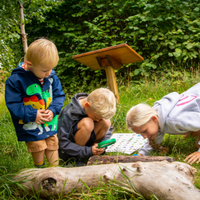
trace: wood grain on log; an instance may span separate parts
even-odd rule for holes
[[[56,167],[40,169],[31,169],[23,171],[17,176],[15,180],[21,180],[25,175],[27,181],[23,182],[23,184],[28,192],[31,193],[40,191],[41,198],[42,197],[48,198],[52,196],[59,196],[59,194],[66,195],[76,189],[86,189],[85,184],[89,187],[95,187],[100,185],[100,182],[106,183],[114,180],[121,183],[127,183],[125,177],[126,176],[134,186],[138,193],[142,195],[146,199],[150,199],[150,195],[155,195],[158,199],[165,200],[186,200],[190,199],[195,200],[200,200],[200,191],[193,184],[193,179],[196,172],[196,169],[185,163],[161,161],[162,162],[146,162],[124,163],[113,164],[95,165],[82,167],[68,168]]]
[[[175,161],[175,159],[171,157],[157,156],[129,156],[119,155],[117,156],[91,156],[88,161],[87,164],[87,165],[91,165],[96,164],[96,165],[101,164],[110,164],[122,162],[123,163],[138,162],[136,161],[146,162],[150,162],[161,161],[165,160],[169,162],[171,162]]]

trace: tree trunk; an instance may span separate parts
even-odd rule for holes
[[[169,162],[171,162],[175,161],[175,159],[171,157],[157,156],[127,156],[120,155],[116,156],[91,156],[88,161],[87,164],[88,165],[99,164],[103,164],[120,163],[118,162],[127,163],[140,161],[143,162],[148,162],[161,161],[165,160]]]
[[[200,190],[193,186],[193,180],[196,169],[185,163],[161,161],[162,162],[147,162],[125,163],[98,165],[87,166],[83,167],[68,168],[56,167],[40,169],[31,169],[23,171],[17,176],[15,180],[23,180],[25,175],[27,181],[22,183],[30,194],[34,191],[41,191],[40,193],[41,197],[47,198],[61,194],[65,195],[71,192],[75,189],[86,189],[85,184],[89,187],[95,186],[99,186],[101,181],[105,183],[108,182],[117,181],[122,188],[126,182],[126,176],[131,181],[138,193],[142,195],[146,199],[150,199],[150,195],[155,195],[160,200],[170,200],[174,199],[179,200],[186,200],[190,199],[195,200],[200,200]]]
[[[19,1],[18,4],[19,2],[20,14],[20,23],[21,21],[20,25],[22,40],[23,46],[24,54],[25,56],[28,47],[27,42],[27,37],[25,31],[24,17],[23,10],[23,6]]]

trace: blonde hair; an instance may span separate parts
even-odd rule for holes
[[[93,112],[99,115],[104,119],[109,119],[114,116],[114,115],[116,111],[116,99],[113,93],[113,92],[108,89],[104,88],[100,88],[91,92],[87,98],[87,102],[88,100],[91,104],[91,106],[90,107]]]
[[[146,104],[141,103],[137,105],[132,107],[128,112],[126,116],[126,119],[127,127],[130,129],[135,126],[136,127],[142,126],[143,125],[150,121],[150,120],[152,116],[156,116],[159,121],[158,116],[158,115],[157,111],[153,109],[153,108]]]
[[[58,52],[56,47],[54,43],[49,40],[45,39],[38,39],[31,43],[28,48],[25,57],[25,61],[29,61],[30,62],[34,65],[43,64],[51,64],[52,66],[56,66],[59,60]]]

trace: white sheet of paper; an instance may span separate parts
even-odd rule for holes
[[[139,149],[146,143],[147,139],[144,139],[141,135],[134,133],[113,133],[110,139],[114,138],[116,139],[116,143],[107,147],[106,152],[119,152],[127,154],[130,154],[138,150]]]

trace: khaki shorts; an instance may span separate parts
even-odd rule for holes
[[[59,146],[58,148],[58,138],[56,133],[55,135],[54,135],[43,140],[35,141],[30,141],[26,142],[26,144],[28,148],[28,152],[31,153],[42,151],[46,149],[51,150],[58,150]]]

